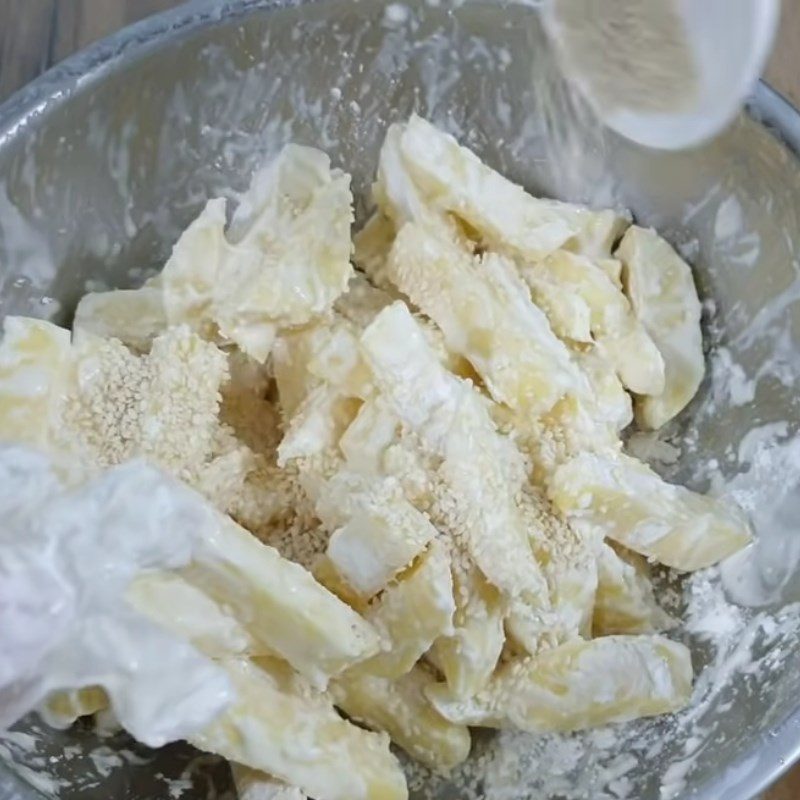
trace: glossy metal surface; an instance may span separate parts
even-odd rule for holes
[[[779,301],[798,284],[800,167],[792,151],[800,152],[800,116],[765,86],[758,88],[752,111],[764,124],[743,117],[720,140],[691,152],[653,154],[596,131],[562,155],[546,145],[554,122],[542,114],[541,79],[547,58],[534,12],[529,8],[478,2],[454,5],[413,3],[387,12],[383,4],[352,0],[309,2],[209,2],[188,4],[126,30],[70,60],[16,96],[0,110],[0,314],[27,313],[66,322],[88,279],[116,286],[132,285],[161,264],[178,234],[209,194],[244,188],[252,168],[290,139],[321,147],[352,172],[362,208],[386,125],[415,109],[462,136],[490,163],[535,191],[573,200],[624,203],[642,220],[692,248],[702,292],[716,303],[716,323],[708,344],[723,345],[752,375],[772,351],[770,337],[742,335],[762,309],[776,309],[791,346],[800,350],[799,304]],[[800,677],[797,642],[786,641],[784,659],[764,687],[753,687],[738,675],[709,713],[709,745],[700,755],[684,795],[708,800],[753,798],[800,754]],[[104,777],[86,753],[94,734],[80,730],[50,736],[35,756],[7,741],[2,745],[35,771],[49,755],[61,755],[65,744],[78,745],[73,759],[59,762],[60,777],[81,789],[81,798],[168,796],[152,775],[184,776],[195,788],[186,798],[225,796],[225,769],[207,758],[187,772],[194,755],[178,746],[156,757],[115,737],[102,744],[123,767]],[[754,422],[786,421],[795,435],[800,417],[796,399],[797,362],[788,363],[789,381],[760,380],[753,404],[712,406],[708,384],[682,421],[683,431],[697,436],[704,459],[725,462],[725,454]],[[756,236],[760,247],[749,261],[719,243],[719,215],[732,196],[739,210],[739,234]],[[632,775],[639,800],[656,800],[663,764],[644,761]],[[6,773],[0,777],[0,799],[38,797]],[[800,575],[788,575],[773,606],[800,599]],[[704,489],[695,464],[682,463],[680,474]]]

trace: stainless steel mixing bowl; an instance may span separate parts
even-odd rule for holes
[[[744,641],[723,642],[722,670],[709,687],[693,722],[645,721],[603,751],[597,736],[569,740],[581,755],[556,791],[535,775],[560,770],[537,739],[530,741],[531,764],[519,755],[498,768],[518,777],[519,789],[484,787],[485,797],[665,798],[672,796],[734,800],[754,797],[800,753],[800,652],[789,603],[800,599],[797,552],[798,484],[790,459],[800,417],[798,402],[800,199],[800,115],[764,85],[758,88],[749,114],[717,141],[689,153],[649,153],[595,129],[578,135],[551,112],[544,77],[553,72],[533,8],[492,2],[383,4],[366,0],[210,2],[197,2],[139,24],[71,59],[16,96],[0,110],[0,315],[22,312],[66,322],[88,279],[108,286],[130,286],[161,264],[180,231],[210,194],[241,190],[254,167],[290,139],[324,148],[353,175],[362,210],[386,124],[417,110],[461,136],[490,163],[535,191],[574,200],[627,205],[645,223],[661,228],[691,255],[706,304],[712,376],[672,434],[687,446],[669,473],[705,490],[712,471],[757,493],[751,510],[761,543],[747,558],[762,590]],[[102,739],[86,727],[54,734],[32,719],[0,741],[0,752],[27,781],[18,781],[7,769],[0,777],[0,798],[37,796],[28,782],[84,798],[163,798],[184,783],[190,797],[226,796],[226,767],[178,745],[156,755],[117,736]],[[778,458],[753,471],[755,446],[738,446],[747,433],[770,425]],[[698,668],[715,655],[698,638],[690,636]],[[459,790],[439,781],[439,797],[461,796]],[[760,666],[747,670],[741,646]],[[607,769],[617,769],[618,781],[609,783]]]

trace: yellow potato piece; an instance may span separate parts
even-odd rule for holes
[[[633,401],[616,374],[611,360],[601,344],[596,344],[590,348],[574,353],[574,358],[586,376],[592,389],[593,397],[591,401],[583,401],[584,407],[593,420],[600,425],[606,425],[615,433],[622,432],[633,420]]]
[[[272,354],[272,365],[277,385],[280,403],[285,420],[291,420],[301,405],[313,391],[323,385],[346,398],[367,398],[372,390],[369,371],[360,354],[358,329],[344,317],[336,317],[331,320],[281,334],[276,340]]]
[[[44,715],[49,723],[57,727],[68,727],[80,718],[92,715],[108,708],[110,704],[108,696],[103,688],[99,686],[90,686],[81,689],[55,692],[47,700],[43,709]]]
[[[272,363],[278,389],[281,406],[286,419],[290,419],[305,398],[323,382],[338,390],[343,396],[366,398],[371,392],[369,371],[361,358],[358,341],[358,329],[344,317],[336,316],[331,319],[293,331],[287,331],[279,336],[274,345]]]
[[[453,569],[454,596],[456,603],[453,635],[439,637],[434,643],[428,657],[442,673],[453,696],[459,698],[471,697],[481,690],[488,682],[497,665],[505,640],[503,621],[507,606],[499,591],[485,580],[477,568]]]
[[[405,500],[399,487],[393,481],[370,474],[362,474],[344,469],[340,469],[318,485],[315,497],[315,510],[323,524],[332,529],[344,525],[355,515]]]
[[[385,587],[389,581],[410,564],[437,535],[437,531],[426,517],[401,497],[394,501],[357,512],[341,527],[332,534],[327,549],[327,555],[337,571],[353,590],[363,597],[371,597]]]
[[[546,199],[534,198],[519,187],[481,162],[477,156],[450,136],[416,115],[412,115],[407,124],[390,126],[381,153],[375,197],[380,209],[398,224],[443,213],[454,214],[475,238],[495,249],[526,260],[541,258],[561,247],[595,258],[609,257],[615,243],[630,223],[630,214],[610,210],[594,211],[584,207]]]
[[[385,273],[386,262],[396,234],[396,229],[393,221],[383,214],[379,212],[372,215],[363,227],[353,238],[354,246],[353,263],[364,273],[368,276],[374,285],[382,290],[389,290],[389,285]]]
[[[623,278],[626,290],[634,310],[660,351],[665,365],[665,389],[659,396],[642,398],[637,402],[636,414],[639,425],[644,428],[658,429],[679,413],[695,395],[705,372],[700,322],[702,309],[690,268],[666,241],[654,231],[634,226],[627,232],[616,254],[624,266]]]
[[[405,305],[399,302],[382,311],[362,336],[362,347],[373,372],[376,385],[394,411],[410,429],[419,435],[426,450],[443,458],[439,475],[454,499],[458,519],[451,520],[468,553],[490,582],[507,593],[546,601],[546,585],[532,553],[516,504],[516,495],[525,478],[524,462],[513,443],[496,430],[484,400],[469,383],[457,378],[440,364]]]
[[[368,602],[353,590],[337,570],[325,553],[317,556],[314,560],[311,571],[315,579],[323,586],[361,614],[365,612],[368,606]]]
[[[86,294],[79,302],[73,322],[73,334],[77,338],[86,333],[103,338],[116,338],[133,349],[144,352],[148,350],[153,340],[167,329],[168,323],[161,287],[146,286],[136,290],[118,290],[107,292]]]
[[[348,470],[362,475],[383,476],[392,479],[411,504],[422,510],[429,510],[433,501],[432,493],[436,482],[432,478],[435,457],[425,453],[415,437],[402,431],[399,417],[389,407],[381,395],[377,394],[364,403],[354,421],[339,441],[339,447],[344,455]]]
[[[405,779],[398,763],[390,751],[388,737],[366,731],[346,721],[339,716],[326,695],[320,695],[304,684],[288,666],[276,660],[262,659],[256,664],[246,660],[221,661],[238,695],[234,704],[205,729],[190,738],[190,743],[203,750],[212,752],[253,769],[262,771],[300,789],[317,800],[405,800],[407,796]]]
[[[631,225],[631,214],[626,211],[602,210],[598,211],[566,204],[559,204],[565,215],[572,215],[580,228],[579,232],[564,244],[563,249],[585,256],[600,264],[601,261],[609,261],[615,245]]]
[[[530,301],[527,287],[520,281],[512,262],[494,253],[477,258],[447,225],[407,224],[399,231],[386,266],[386,276],[440,327],[449,349],[465,357],[481,376],[495,400],[523,413],[537,414],[548,411],[564,394],[581,392],[580,377],[567,349],[553,333],[544,314]]]
[[[362,405],[356,417],[341,437],[338,443],[347,463],[348,469],[364,475],[382,475],[385,471],[384,462],[387,450],[398,439],[399,419],[379,396],[373,396]]]
[[[504,432],[508,431],[528,460],[528,476],[533,485],[541,487],[547,486],[555,469],[575,454],[585,449],[596,450],[619,447],[619,434],[617,427],[621,405],[608,389],[608,381],[604,376],[603,384],[582,398],[570,396],[563,398],[550,412],[536,419],[514,413],[504,407],[496,406],[492,409],[492,416]],[[590,384],[595,380],[586,372],[585,377]],[[612,371],[613,380],[621,387]]]
[[[552,564],[546,563],[545,570],[550,586],[550,607],[545,609],[519,598],[512,599],[505,621],[506,633],[521,650],[533,655],[548,647],[552,647],[580,636],[590,636],[597,581],[597,570],[592,557],[591,547],[584,547],[583,552],[576,556],[573,562],[559,554]]]
[[[189,324],[193,330],[207,338],[214,338],[216,334],[214,303],[215,288],[223,270],[227,246],[225,235],[226,217],[226,202],[223,198],[210,199],[199,215],[187,228],[176,243],[170,257],[154,283],[162,293],[163,305],[169,325]],[[270,344],[275,329],[269,328]]]
[[[383,478],[374,473],[367,475],[342,469],[329,479],[318,484],[316,500],[316,511],[321,521],[330,529],[336,529],[330,538],[327,550],[327,559],[358,597],[369,598],[385,587],[389,581],[414,561],[437,535],[437,531],[428,518],[406,499],[400,485],[392,478]]]
[[[426,688],[436,684],[436,679],[425,668],[418,666],[395,681],[366,674],[347,673],[331,683],[331,693],[336,705],[350,717],[372,729],[387,733],[393,741],[415,759],[433,769],[446,772],[464,761],[468,756],[471,742],[468,727],[446,721],[433,707],[424,694]]]
[[[547,606],[546,582],[530,546],[524,521],[517,500],[521,484],[516,468],[518,452],[511,442],[501,437],[490,423],[482,407],[464,403],[453,416],[445,457],[439,472],[457,508],[449,521],[458,540],[465,539],[467,551],[487,579],[507,596],[520,597],[538,607]]]
[[[623,269],[622,262],[615,258],[599,258],[594,261],[600,269],[605,273],[617,288],[623,289],[622,273]]]
[[[512,727],[533,733],[568,732],[672,712],[684,707],[690,699],[692,686],[692,666],[688,649],[683,645],[658,636],[610,636],[588,641],[577,639],[534,656],[508,662],[500,668],[486,689],[474,698],[462,701],[450,697],[444,684],[427,689],[427,694],[438,711],[451,722],[490,727]]]
[[[391,145],[393,136],[397,138],[398,164],[394,166],[397,172],[404,171],[423,203],[429,217],[431,210],[455,215],[466,223],[491,247],[528,259],[540,259],[563,245],[580,231],[578,220],[562,212],[558,204],[537,199],[481,162],[477,156],[450,136],[414,114],[405,125],[391,126],[384,148]],[[400,207],[405,212],[399,221],[420,220],[424,216],[407,199],[409,192],[392,191],[392,182],[384,179],[383,184],[389,187],[389,209]],[[395,174],[384,166],[384,173]]]
[[[217,536],[205,546],[203,556],[181,571],[182,575],[234,615],[258,644],[284,659],[315,685],[324,686],[329,678],[379,651],[379,638],[372,626],[336,596],[323,587],[301,566],[281,557],[276,550],[263,544],[248,532],[229,520],[221,518]]]
[[[330,167],[330,159],[322,151],[290,144],[264,169],[257,173],[235,212],[230,229],[226,231],[226,200],[212,198],[179,239],[160,276],[139,290],[125,296],[143,312],[128,330],[121,319],[118,330],[136,341],[146,338],[150,327],[161,323],[154,293],[161,295],[163,312],[168,326],[186,324],[206,339],[229,341],[261,363],[267,360],[279,331],[308,323],[330,311],[337,297],[345,291],[353,270],[350,264],[352,208],[349,176]],[[122,299],[116,296],[90,299],[78,319],[95,319],[95,326]]]
[[[585,257],[559,250],[532,269],[533,273],[539,280],[546,281],[568,293],[574,293],[583,299],[590,311],[590,326],[595,339],[602,345],[611,363],[625,386],[637,394],[658,395],[664,390],[664,365],[661,354],[641,323],[637,320],[627,298],[602,269]]]
[[[564,287],[550,280],[535,267],[522,266],[519,273],[529,287],[534,302],[544,312],[553,331],[560,339],[575,342],[591,343],[593,340],[591,330],[591,312],[588,304],[578,293],[565,291]]]
[[[126,600],[137,610],[172,633],[189,641],[205,654],[213,658],[233,657],[240,655],[256,656],[270,654],[269,649],[258,645],[242,623],[202,590],[176,573],[157,571],[143,573],[135,578],[126,592]]]
[[[276,338],[272,354],[272,367],[277,385],[280,407],[285,421],[291,420],[302,403],[313,390],[322,384],[322,379],[309,371],[309,364],[315,353],[327,339],[329,334],[328,326],[323,322],[292,331],[284,332]]]
[[[591,624],[598,578],[596,560],[598,544],[595,537],[574,529],[562,518],[541,491],[527,486],[519,500],[532,548],[546,578],[550,599],[550,608],[544,609],[519,600],[512,603],[506,622],[506,630],[528,653],[535,654],[544,646],[553,646],[580,636],[587,638],[591,637]]]
[[[294,460],[320,454],[336,446],[342,435],[352,422],[358,412],[360,401],[343,395],[337,390],[323,382],[312,390],[301,404],[295,413],[278,448],[278,466],[283,467]]]
[[[376,180],[373,186],[373,195],[380,215],[395,231],[408,221],[424,219],[436,213],[426,202],[413,180],[403,154],[401,144],[406,127],[402,124],[392,124],[387,130],[380,152]],[[372,254],[378,254],[382,246],[381,239],[387,238],[389,234],[388,226],[376,220],[365,235],[367,239],[365,249],[364,242],[360,243],[360,251]],[[385,288],[381,272],[381,263],[375,259],[373,271],[368,273],[375,284]],[[371,265],[369,261],[364,264],[368,269]]]
[[[398,301],[382,311],[362,334],[361,345],[377,386],[388,405],[401,421],[422,432],[435,450],[443,449],[447,433],[446,420],[438,418],[450,413],[456,406],[468,387],[444,369],[422,328],[404,303]]]
[[[263,361],[269,351],[267,338],[260,342],[262,329],[271,326],[286,327],[304,324],[330,310],[336,298],[346,290],[352,271],[350,264],[352,208],[349,176],[330,167],[330,159],[319,150],[289,144],[270,165],[256,178],[234,217],[223,268],[215,286],[214,317],[222,333],[259,361]]]
[[[617,634],[641,634],[658,632],[674,627],[676,621],[659,606],[655,598],[647,564],[644,558],[628,551],[621,553],[607,544],[602,544],[598,558],[598,584],[595,601],[592,629],[594,636],[605,636]]]
[[[389,305],[397,299],[395,295],[373,284],[362,274],[356,272],[350,280],[347,291],[337,299],[334,305],[335,312],[355,325],[359,328],[365,328],[383,308]],[[358,244],[356,243],[355,263],[358,264]],[[390,243],[387,243],[384,257],[388,255]],[[358,242],[358,234],[354,239]]]
[[[362,359],[359,346],[359,330],[344,319],[337,319],[328,330],[328,335],[313,352],[308,363],[308,370],[314,375],[339,390],[343,396],[365,399],[372,393],[371,377],[369,369]]]
[[[65,392],[72,361],[69,331],[42,320],[19,317],[5,317],[3,338],[0,344],[0,439],[44,446],[49,446],[54,426],[59,418],[62,398]]]
[[[743,548],[751,539],[748,523],[736,507],[719,500],[697,494],[683,487],[666,483],[650,468],[633,458],[620,453],[595,453],[583,452],[556,469],[550,485],[550,498],[572,524],[595,534],[600,538],[607,537],[640,554],[682,571],[691,571],[710,566]]]
[[[300,789],[288,785],[262,772],[254,770],[239,764],[233,763],[231,769],[237,794],[238,800],[307,800],[306,796]]]
[[[354,668],[355,672],[390,678],[396,678],[407,673],[439,636],[452,634],[455,606],[449,556],[440,542],[433,541],[410,569],[400,575],[364,613],[365,617],[384,638],[386,649]]]

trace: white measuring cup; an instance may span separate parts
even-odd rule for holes
[[[699,144],[720,132],[736,116],[763,71],[776,35],[780,14],[780,0],[677,0],[676,10],[683,20],[689,47],[694,55],[697,85],[692,101],[687,107],[666,113],[621,106],[606,108],[593,97],[593,80],[596,76],[577,69],[575,63],[562,51],[562,65],[567,76],[581,91],[607,125],[627,138],[646,146],[661,149],[683,149]],[[542,7],[546,27],[557,48],[563,36],[562,23],[555,10],[556,0],[546,0]]]

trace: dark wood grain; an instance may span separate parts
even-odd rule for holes
[[[53,61],[53,39],[55,28],[54,20],[56,0],[0,0],[0,100],[50,66]]]
[[[61,60],[92,42],[124,26],[128,21],[126,14],[126,5],[132,5],[111,0],[58,0],[54,22],[53,50],[56,60]]]
[[[0,102],[20,87],[54,64],[90,43],[148,15],[179,5],[178,0],[0,0]]]
[[[93,41],[145,16],[179,5],[178,0],[0,0],[0,101],[53,64]],[[767,72],[767,79],[796,104],[800,106],[800,1],[786,0],[778,45]],[[800,767],[768,794],[764,800],[800,800]]]
[[[786,96],[796,107],[800,107],[800,2],[796,0],[784,0],[781,24],[779,30],[777,44],[767,70],[766,77],[769,82]],[[800,800],[800,788],[797,794],[787,800]]]

